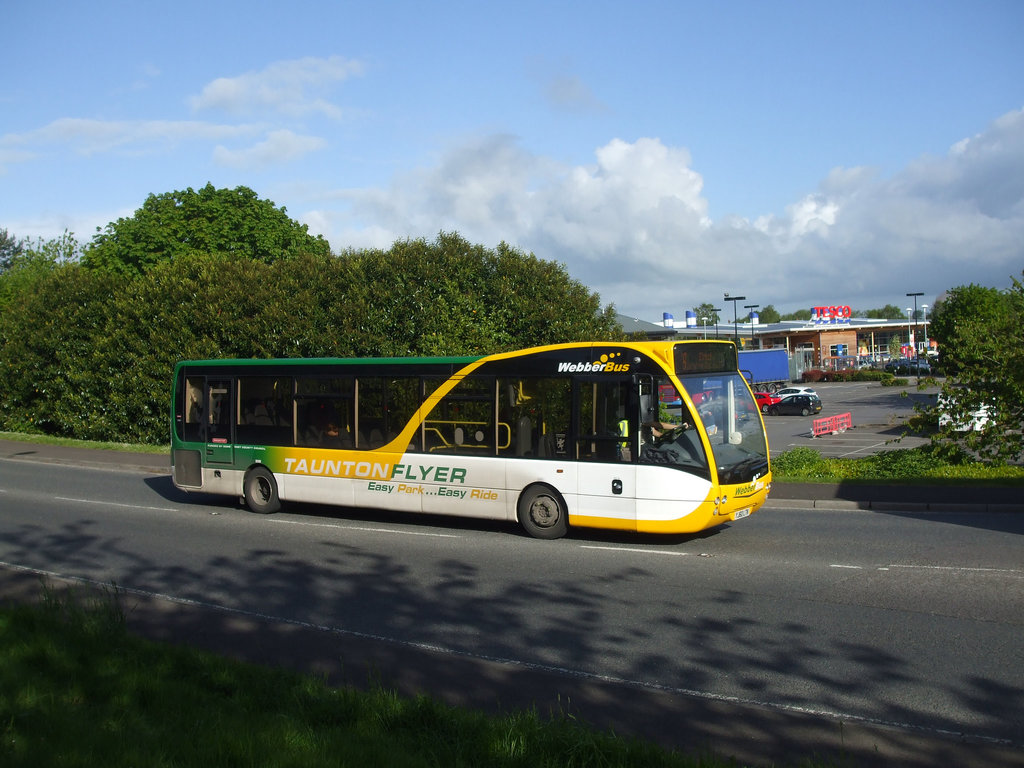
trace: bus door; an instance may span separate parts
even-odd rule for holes
[[[206,418],[204,419],[206,431],[206,463],[210,465],[232,465],[234,461],[232,432],[233,418],[233,382],[229,379],[217,379],[209,378],[206,384]]]
[[[580,507],[574,514],[619,519],[625,528],[635,528],[636,504],[636,452],[638,448],[639,411],[637,389],[632,377],[615,377],[601,376],[579,379],[574,382],[574,408],[573,431],[576,436],[576,456]]]

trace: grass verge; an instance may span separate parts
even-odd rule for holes
[[[174,766],[178,768],[220,766],[386,766],[395,768],[429,766],[482,766],[535,768],[539,766],[668,766],[714,768],[736,764],[714,758],[691,758],[645,742],[596,731],[569,717],[546,719],[531,711],[497,717],[446,706],[426,697],[407,699],[380,688],[368,692],[332,688],[314,678],[239,662],[191,649],[153,643],[129,633],[114,590],[99,598],[58,597],[48,590],[41,605],[0,605],[0,764],[7,766]]]
[[[780,454],[772,459],[773,481],[778,482],[811,482],[828,483],[847,482],[946,485],[973,485],[984,486],[1001,485],[1024,486],[1024,467],[1017,465],[987,466],[981,463],[965,460],[962,456],[949,460],[928,446],[914,448],[885,450],[870,456],[853,459],[823,457],[818,451],[809,447],[798,447]]]
[[[29,443],[66,446],[126,452],[170,455],[170,445],[159,446],[155,445],[94,441],[57,437],[27,433],[21,433],[0,431],[0,440],[8,440]]]

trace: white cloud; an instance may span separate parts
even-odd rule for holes
[[[276,62],[259,71],[248,72],[238,76],[218,78],[206,85],[198,96],[193,97],[189,102],[194,110],[222,110],[235,115],[259,114],[269,111],[296,117],[318,114],[337,119],[342,116],[341,110],[322,95],[335,83],[363,73],[363,63],[336,55],[326,58],[305,57],[301,59]]]
[[[1024,266],[1024,114],[1023,110],[1001,117],[988,130],[954,146],[946,156],[922,158],[888,179],[867,168],[834,169],[815,190],[789,207],[782,217],[709,221],[701,174],[692,168],[689,153],[649,137],[630,142],[616,139],[595,150],[595,164],[569,168],[528,152],[507,135],[471,140],[445,154],[436,166],[397,178],[389,189],[345,190],[339,208],[318,207],[315,221],[336,249],[373,242],[377,247],[405,237],[431,237],[441,230],[456,230],[473,241],[493,245],[502,240],[568,266],[570,273],[630,315],[659,318],[662,310],[677,313],[704,301],[716,302],[727,291],[785,311],[828,301],[868,309],[897,301],[909,290],[922,290],[932,297],[954,286],[972,282],[1003,288]]]
[[[325,147],[327,143],[323,138],[297,135],[288,129],[270,131],[265,140],[242,150],[232,150],[220,145],[215,148],[213,154],[214,161],[219,165],[245,170],[257,170],[271,165],[285,163]]]
[[[80,118],[60,118],[40,128],[19,134],[8,134],[0,137],[0,153],[9,147],[28,147],[37,153],[45,148],[64,147],[85,155],[127,148],[140,150],[187,141],[223,140],[248,134],[255,129],[251,126],[214,124],[196,121],[108,121]],[[24,150],[27,159],[30,155],[29,150]]]

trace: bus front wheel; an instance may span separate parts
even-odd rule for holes
[[[557,492],[547,486],[532,486],[524,491],[518,502],[517,512],[518,520],[527,533],[536,538],[543,539],[555,539],[564,536],[568,531],[567,511],[563,500]]]
[[[252,512],[266,514],[277,512],[281,507],[278,491],[277,484],[272,472],[262,466],[257,466],[250,470],[246,475],[244,483],[244,496],[246,504]]]

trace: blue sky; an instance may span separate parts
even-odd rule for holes
[[[85,242],[102,226],[139,208],[148,195],[204,186],[251,188],[327,238],[336,252],[453,231],[490,248],[503,241],[558,263],[625,314],[653,321],[730,293],[785,311],[837,303],[863,309],[906,303],[906,292],[924,291],[923,304],[957,284],[1005,287],[1024,270],[1024,7],[1018,0],[898,2],[445,2],[66,2],[6,0],[0,67],[0,227],[21,238],[53,237],[68,229]]]

